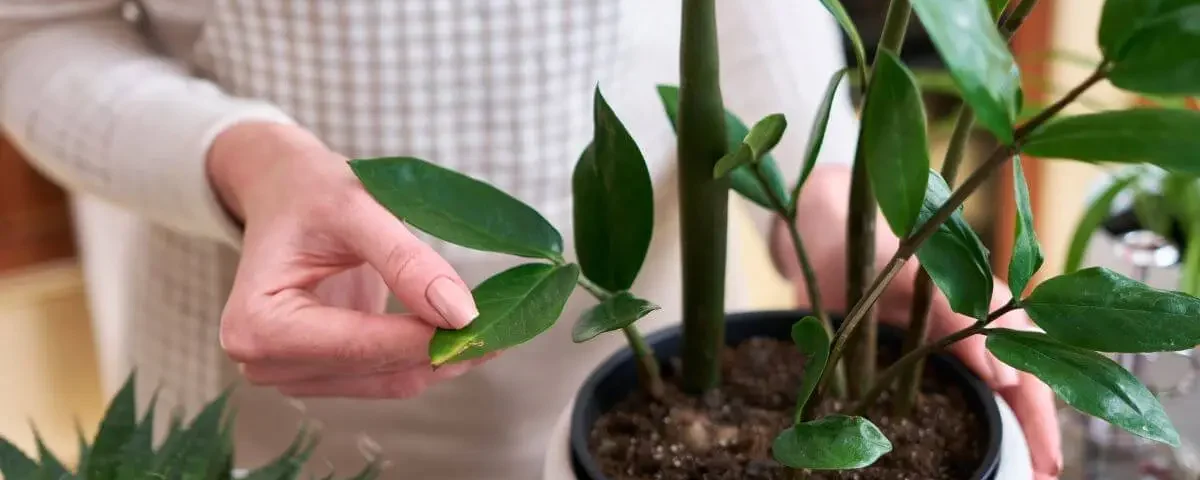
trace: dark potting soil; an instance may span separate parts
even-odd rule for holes
[[[722,385],[700,398],[685,394],[670,380],[663,400],[655,403],[639,390],[597,420],[590,435],[591,451],[610,480],[725,480],[789,480],[791,472],[772,459],[771,446],[776,435],[791,424],[804,357],[792,344],[770,339],[752,339],[722,353]],[[984,456],[983,428],[957,389],[937,383],[927,373],[914,413],[908,418],[892,418],[890,400],[886,395],[867,415],[892,441],[893,450],[869,468],[839,472],[809,472],[808,479],[902,480],[959,480],[970,477]],[[843,406],[835,400],[818,405],[818,413],[831,413]],[[880,363],[885,365],[895,358],[894,353],[880,349]]]

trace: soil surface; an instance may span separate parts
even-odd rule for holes
[[[596,421],[590,436],[591,451],[611,480],[676,480],[693,479],[788,480],[793,472],[772,460],[770,448],[776,435],[791,424],[804,357],[793,344],[771,339],[752,339],[722,353],[723,384],[700,399],[683,393],[673,381],[667,381],[667,393],[662,402],[652,402],[639,390]],[[910,418],[892,418],[889,398],[883,398],[868,415],[893,443],[893,450],[869,468],[839,472],[808,472],[807,479],[899,480],[966,479],[977,467],[985,451],[984,429],[957,389],[936,383],[927,373],[914,413]],[[837,411],[842,405],[832,400],[817,406],[821,413]],[[889,364],[895,355],[880,349],[881,364]]]

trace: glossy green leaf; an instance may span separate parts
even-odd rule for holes
[[[1128,371],[1108,358],[1095,352],[1062,344],[1043,334],[1002,329],[988,329],[987,347],[998,359],[1015,368],[1033,374],[1048,385],[1064,401],[1080,411],[1103,419],[1134,434],[1174,446],[1179,446],[1179,437],[1156,398]]]
[[[754,155],[750,145],[742,144],[735,150],[733,150],[721,157],[714,166],[713,173],[713,178],[723,178],[737,168],[745,166],[750,169],[754,160]]]
[[[798,419],[815,390],[821,375],[827,363],[830,350],[830,339],[822,323],[817,317],[807,316],[792,326],[791,337],[799,349],[806,356],[797,402],[796,410]]]
[[[920,92],[911,73],[892,52],[883,50],[877,58],[862,117],[861,153],[867,164],[871,187],[885,218],[894,233],[901,238],[908,235],[917,219],[925,194],[929,168],[929,154],[924,107]]]
[[[792,468],[801,468],[815,470],[837,470],[865,468],[893,449],[891,443],[877,427],[865,418],[840,415],[831,415],[820,419],[795,425],[783,431],[774,441],[772,448],[773,457],[782,464]]]
[[[576,284],[580,272],[578,266],[571,264],[559,266],[537,263],[521,265],[502,272],[486,280],[472,291],[480,315],[470,324],[461,330],[437,330],[430,343],[431,363],[436,366],[451,362],[471,359],[518,345],[530,340],[551,327],[559,317]]]
[[[576,166],[572,177],[575,249],[582,272],[591,280],[606,289],[614,291],[627,289],[633,284],[644,262],[650,243],[654,222],[654,204],[651,180],[643,155],[632,137],[597,89],[594,98],[594,135],[591,145],[586,149]]]
[[[857,63],[857,68],[860,74],[865,74],[866,69],[870,67],[866,60],[865,48],[861,37],[852,19],[840,1],[841,0],[820,0],[826,9],[830,12],[850,40]]]
[[[1093,267],[1046,280],[1022,302],[1026,311],[1038,326],[1058,341],[1075,346],[1103,352],[1161,352],[1188,349],[1200,344],[1200,299],[1177,292],[1156,289],[1101,267]]]
[[[409,224],[439,239],[472,249],[560,261],[562,257],[562,238],[558,231],[532,208],[489,184],[419,159],[407,157],[351,160],[349,165],[370,194],[389,211]]]
[[[39,467],[37,463],[24,454],[21,450],[4,438],[0,436],[0,472],[6,479],[34,479]]]
[[[158,390],[152,397],[142,418],[127,441],[121,448],[121,463],[118,469],[118,479],[135,478],[140,474],[150,470],[154,463],[155,455],[153,448],[155,421],[158,399]]]
[[[1014,197],[1016,201],[1016,214],[1013,250],[1009,265],[1009,273],[1008,282],[1014,298],[1020,298],[1029,282],[1045,261],[1035,230],[1032,209],[1028,187],[1022,170],[1020,157],[1013,157],[1013,171]]]
[[[1200,93],[1200,54],[1200,29],[1195,27],[1200,21],[1200,5],[1193,0],[1113,0],[1106,2],[1100,30],[1100,42],[1106,58],[1113,63],[1107,78],[1117,87],[1141,93],[1163,95],[1194,94]]]
[[[184,473],[185,478],[209,478],[220,473],[217,469],[223,467],[224,458],[229,450],[222,426],[229,398],[231,392],[227,390],[216,399],[205,406],[189,425],[184,437],[184,444],[179,455],[172,464],[172,468]]]
[[[619,292],[595,306],[585,312],[574,326],[572,333],[573,342],[581,343],[591,339],[603,333],[623,328],[654,311],[659,310],[659,306],[640,298],[634,296],[628,292]]]
[[[961,207],[916,251],[921,264],[934,282],[947,298],[953,311],[979,319],[985,318],[988,313],[993,287],[993,277],[988,257],[988,251],[963,217]],[[918,225],[923,224],[949,199],[951,192],[945,181],[935,172],[928,170],[928,187],[918,221]]]
[[[994,19],[998,19],[1007,7],[1009,0],[988,0],[988,8]]]
[[[1019,71],[1007,44],[1000,35],[986,3],[979,0],[912,0],[912,7],[928,33],[963,94],[964,101],[971,106],[979,122],[1004,143],[1013,141],[1013,126],[1018,111]]]
[[[1136,180],[1136,176],[1124,176],[1116,179],[1087,206],[1085,213],[1078,222],[1073,232],[1064,267],[1064,273],[1071,273],[1081,268],[1085,253],[1093,235],[1110,215],[1113,203],[1119,194],[1130,186]]]
[[[753,159],[757,162],[774,148],[782,138],[787,126],[787,122],[784,114],[776,113],[764,117],[757,122],[746,136],[742,143],[751,148]]]
[[[747,164],[733,170],[729,175],[731,188],[746,199],[766,209],[773,209],[768,192],[763,189],[756,175]],[[772,194],[781,199],[787,199],[787,192],[782,175],[774,159],[769,153],[759,158],[758,169],[767,178]],[[725,111],[725,130],[727,138],[727,151],[736,153],[750,129],[733,113]],[[671,125],[675,128],[677,120],[679,87],[670,85],[659,85],[658,92]],[[784,206],[790,208],[790,204]]]
[[[97,433],[92,443],[92,448],[88,466],[87,477],[93,479],[115,478],[121,459],[121,450],[132,435],[137,426],[135,393],[136,387],[136,375],[131,374],[110,403],[104,415]]]
[[[791,199],[791,204],[795,205],[801,189],[815,166],[822,148],[829,120],[838,89],[849,69],[843,69],[834,73],[827,85],[820,105],[814,117],[806,146],[803,167],[796,183],[792,190]]]
[[[1031,134],[1023,149],[1026,154],[1047,158],[1063,158],[1091,162],[1150,163],[1171,171],[1200,174],[1200,162],[1194,158],[1200,146],[1200,111],[1143,108],[1090,114],[1064,118],[1050,123]]]

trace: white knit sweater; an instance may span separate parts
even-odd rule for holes
[[[230,125],[250,118],[300,123],[349,158],[412,154],[489,181],[527,202],[569,233],[569,172],[590,135],[591,90],[598,84],[644,150],[660,197],[673,197],[673,135],[653,88],[660,83],[676,83],[680,0],[4,0],[0,0],[0,125],[32,162],[75,194],[84,265],[109,388],[133,365],[146,381],[163,385],[163,399],[193,409],[234,379],[217,345],[217,322],[234,272],[239,231],[222,210],[205,176],[204,159],[213,137]],[[416,401],[399,406],[332,401],[307,413],[324,419],[329,452],[352,450],[355,434],[379,426],[371,435],[397,464],[398,478],[531,478],[543,447],[537,442],[598,354],[575,354],[563,335],[498,361]],[[813,113],[829,75],[843,65],[836,27],[817,0],[720,0],[719,4],[722,80],[727,106],[749,122],[773,112],[784,112],[792,124],[776,155],[787,178],[795,178]],[[849,162],[856,127],[844,90],[826,140],[822,161]],[[664,256],[646,267],[670,272],[649,288],[678,289],[669,210],[655,234]],[[435,243],[470,283],[494,272],[501,261]],[[278,400],[260,392],[246,401],[240,415],[263,421],[279,416]],[[479,461],[451,467],[444,455],[412,448],[441,442],[479,454]],[[269,424],[263,422],[242,435],[252,444]],[[498,410],[479,419],[461,412],[485,408]],[[278,429],[285,435],[295,426],[285,422]]]

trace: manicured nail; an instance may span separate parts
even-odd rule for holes
[[[438,312],[449,326],[456,329],[463,328],[472,322],[479,314],[470,292],[460,284],[444,276],[436,279],[427,287],[426,297],[429,302]]]
[[[990,361],[994,377],[995,387],[1006,387],[1015,385],[1019,383],[1019,379],[1017,370],[994,357],[990,357]]]

